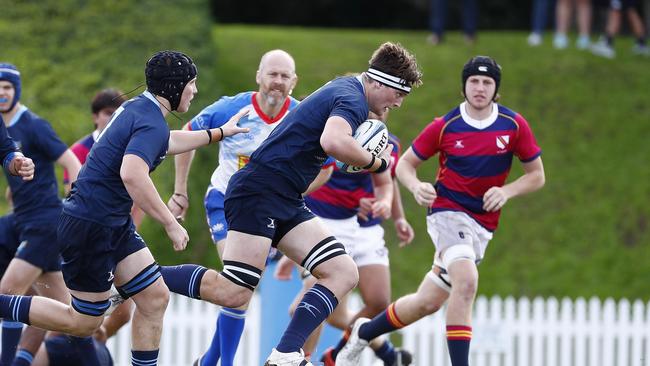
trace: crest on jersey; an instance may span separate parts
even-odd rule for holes
[[[509,142],[509,135],[502,135],[496,137],[496,144],[499,149],[505,149],[507,146]]]

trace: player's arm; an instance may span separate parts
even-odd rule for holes
[[[187,152],[206,145],[223,140],[225,138],[236,134],[249,132],[249,128],[242,128],[237,125],[238,121],[244,116],[249,113],[249,109],[243,109],[232,117],[231,116],[230,120],[220,127],[211,129],[197,131],[175,130],[170,132],[169,144],[167,153],[173,155]]]
[[[0,155],[2,158],[2,162],[3,166],[9,174],[16,176],[21,176],[25,180],[29,180],[33,179],[34,171],[34,165],[31,159],[26,157],[16,148],[12,139],[8,134],[7,129],[1,117],[0,119]]]
[[[512,182],[500,187],[492,187],[485,192],[483,199],[483,209],[489,212],[496,211],[502,208],[508,200],[514,197],[533,192],[543,187],[545,183],[545,175],[541,157],[538,157],[530,162],[522,163],[524,174]]]
[[[173,215],[181,220],[183,220],[189,208],[189,199],[187,187],[188,178],[195,151],[191,150],[183,153],[176,154],[174,158],[175,171],[174,192],[173,196],[168,201],[167,205]],[[190,131],[190,124],[188,123],[183,126],[182,131]]]
[[[274,278],[278,280],[286,281],[291,280],[292,276],[293,268],[297,266],[295,262],[286,256],[282,256],[278,261],[274,273]]]
[[[10,175],[16,176],[20,176],[25,181],[33,180],[35,167],[33,162],[30,158],[26,157],[20,152],[12,152],[6,157],[3,165]]]
[[[313,192],[328,182],[333,172],[333,165],[328,165],[330,166],[325,167],[320,170],[318,174],[315,178],[310,184],[307,189],[303,194],[303,197]]]
[[[410,147],[400,158],[396,168],[396,175],[399,180],[408,190],[412,192],[417,203],[422,206],[428,207],[432,204],[436,197],[436,191],[431,183],[421,181],[417,176],[417,168],[424,162],[416,155],[411,147]]]
[[[189,239],[185,230],[177,221],[160,197],[154,184],[149,175],[149,165],[139,156],[132,154],[126,154],[123,158],[120,172],[120,176],[130,196],[136,205],[140,207],[145,213],[163,225],[174,246],[174,250],[183,250]]]
[[[397,236],[400,241],[398,245],[399,247],[403,247],[409,244],[413,241],[415,235],[412,227],[406,218],[402,202],[398,181],[394,179],[392,183],[393,187],[393,198],[391,214],[396,231]]]
[[[66,196],[69,192],[71,183],[77,180],[78,175],[81,168],[81,164],[78,159],[76,155],[68,148],[56,161],[59,165],[63,167],[68,173],[68,184],[65,185],[65,190]]]
[[[373,217],[380,217],[386,219],[390,218],[393,198],[393,187],[390,169],[381,173],[371,174],[371,178],[373,186],[373,191],[374,197],[369,208],[369,213],[372,213]]]
[[[390,154],[392,147],[390,144],[377,158],[373,158],[372,154],[361,147],[357,141],[352,136],[352,129],[349,123],[343,118],[339,116],[332,116],[327,119],[322,135],[321,133],[320,143],[325,153],[342,162],[352,166],[361,167],[372,172],[382,168],[386,168],[390,160]]]

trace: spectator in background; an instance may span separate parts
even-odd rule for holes
[[[564,49],[568,47],[569,40],[567,34],[571,23],[573,8],[575,6],[577,14],[577,19],[579,36],[576,42],[576,48],[583,50],[589,48],[590,44],[590,32],[592,13],[592,9],[591,0],[557,0],[556,11],[556,31],[553,42],[554,49]]]
[[[555,0],[533,0],[532,7],[531,32],[527,40],[528,44],[533,47],[541,45],[542,41],[542,35],[548,24],[548,15],[549,9],[555,9]]]
[[[431,0],[430,3],[430,18],[429,16],[431,34],[427,39],[430,44],[437,45],[442,42],[445,29],[445,25],[448,9],[448,0]],[[461,9],[462,13],[463,30],[466,42],[471,44],[475,42],[476,36],[478,9],[477,0],[463,0]]]
[[[626,14],[632,31],[637,39],[633,47],[632,52],[637,55],[650,56],[650,48],[646,45],[647,39],[646,31],[643,20],[638,10],[639,5],[637,0],[611,0],[609,3],[607,21],[604,36],[595,44],[591,47],[591,51],[597,55],[608,58],[614,58],[616,54],[614,47],[614,37],[620,32],[621,22],[624,13]]]

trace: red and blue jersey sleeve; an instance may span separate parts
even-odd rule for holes
[[[516,114],[515,119],[518,126],[518,134],[516,144],[514,148],[514,154],[523,162],[529,162],[535,159],[541,155],[541,149],[538,144],[528,123],[524,117],[518,114]]]
[[[392,160],[390,168],[391,170],[391,176],[395,178],[395,170],[400,157],[402,152],[402,149],[400,140],[395,136],[391,134],[389,134],[389,142],[393,145],[393,149],[391,153]]]
[[[441,135],[446,121],[442,118],[437,118],[428,125],[421,132],[415,139],[411,147],[414,153],[422,160],[426,160],[435,155],[440,149]]]

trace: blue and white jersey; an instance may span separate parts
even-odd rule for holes
[[[218,165],[211,177],[211,186],[221,192],[225,193],[228,182],[233,174],[247,164],[252,154],[284,118],[288,112],[298,105],[298,101],[289,96],[277,116],[272,117],[264,114],[256,100],[257,92],[245,92],[231,97],[223,97],[203,110],[191,120],[189,126],[191,130],[201,130],[215,128],[222,126],[234,115],[245,108],[250,108],[250,112],[239,121],[238,126],[251,129],[249,133],[238,134],[227,138],[220,142],[219,150]]]
[[[120,226],[125,224],[129,218],[133,202],[126,189],[120,175],[123,157],[128,154],[133,154],[143,159],[149,167],[149,172],[153,171],[164,159],[167,152],[170,132],[162,113],[158,102],[152,94],[147,91],[127,102],[116,110],[107,126],[99,136],[79,174],[77,181],[73,185],[71,195],[64,203],[63,212],[71,216],[109,226]]]
[[[12,193],[14,212],[20,221],[24,220],[21,216],[27,213],[31,219],[39,213],[44,213],[50,209],[60,210],[61,204],[59,196],[54,164],[67,149],[67,145],[61,141],[48,122],[32,112],[26,106],[20,106],[17,112],[9,123],[8,132],[17,147],[27,156],[32,159],[35,166],[34,178],[30,181],[25,181],[20,177],[12,176],[5,172]]]
[[[248,178],[238,180],[245,190],[270,190],[290,196],[300,195],[315,178],[328,157],[321,147],[320,140],[326,121],[333,116],[340,116],[349,123],[353,132],[368,116],[369,110],[361,80],[356,77],[342,77],[329,82],[302,101],[271,134],[253,154],[249,164],[240,172]]]

